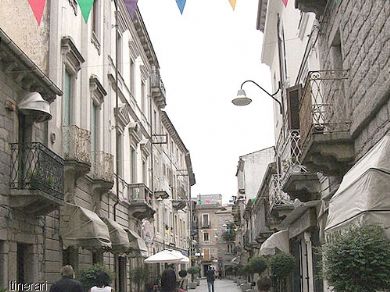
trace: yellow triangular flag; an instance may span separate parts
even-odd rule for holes
[[[232,5],[232,7],[234,11],[236,4],[236,0],[229,0],[231,7]]]

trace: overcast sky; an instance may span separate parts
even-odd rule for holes
[[[236,168],[239,156],[274,145],[272,100],[250,84],[244,88],[249,96],[253,97],[253,103],[246,107],[237,107],[231,104],[231,99],[237,92],[242,81],[252,78],[271,92],[271,82],[268,67],[260,62],[262,33],[256,30],[257,0],[237,0],[235,12],[231,7],[228,0],[188,0],[182,16],[179,11],[174,0],[139,0],[138,4],[146,25],[160,64],[162,77],[167,93],[167,105],[166,110],[190,153],[197,182],[192,191],[192,195],[216,193],[223,194],[225,203],[237,192]]]

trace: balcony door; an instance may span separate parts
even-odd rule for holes
[[[63,98],[62,96],[63,104],[63,126],[67,126],[71,125],[72,121],[73,99],[73,77],[71,73],[67,70],[65,70],[63,81]]]

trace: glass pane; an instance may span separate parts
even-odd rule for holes
[[[63,125],[66,126],[70,125],[71,121],[70,115],[71,113],[71,108],[72,88],[72,78],[69,72],[65,70],[64,79],[64,83],[63,102]]]

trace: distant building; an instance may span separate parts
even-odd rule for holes
[[[197,204],[200,205],[213,205],[217,204],[220,206],[222,206],[222,195],[220,194],[210,194],[200,195],[200,193],[197,197]]]
[[[232,206],[223,206],[217,201],[210,199],[210,203],[206,204],[197,204],[195,211],[198,223],[198,248],[200,252],[200,256],[198,263],[201,269],[201,275],[204,277],[206,272],[212,265],[216,271],[224,270],[226,264],[231,262],[235,248],[234,240],[224,240],[224,234],[228,228],[233,223],[233,219],[231,210]],[[221,199],[221,195],[199,195],[198,198],[208,198]]]

